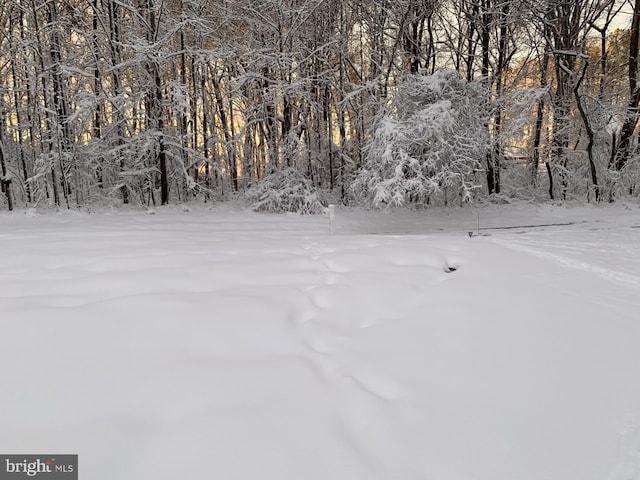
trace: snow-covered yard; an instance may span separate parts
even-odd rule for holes
[[[481,208],[482,236],[467,235],[478,227],[476,209],[429,212],[370,213],[338,211],[332,236],[326,217],[274,216],[220,208],[187,212],[161,207],[154,216],[139,212],[52,215],[0,214],[0,453],[79,453],[81,478],[95,480],[171,480],[178,479],[275,480],[634,480],[640,477],[640,253],[640,208],[607,207],[527,207]]]

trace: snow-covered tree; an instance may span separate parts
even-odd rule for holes
[[[306,178],[297,170],[293,168],[287,168],[275,172],[267,176],[256,183],[244,194],[252,210],[275,213],[285,213],[316,214],[324,212],[324,207],[319,199],[318,194],[311,181]]]
[[[456,71],[444,70],[429,76],[410,75],[404,79],[376,127],[372,140],[366,148],[366,163],[350,188],[352,193],[369,205],[375,207],[438,203],[447,204],[454,198],[458,198],[463,202],[471,200],[475,191],[479,186],[475,175],[479,170],[487,148],[486,111],[486,93],[480,83],[469,83],[461,79]]]

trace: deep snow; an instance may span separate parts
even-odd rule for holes
[[[47,215],[31,212],[0,215],[0,453],[79,453],[81,479],[106,480],[200,478],[232,480],[633,480],[640,478],[640,316],[640,210],[637,206],[567,207],[506,206],[417,212],[374,213],[338,210],[332,236],[325,216],[264,215],[224,208],[183,212],[176,208],[158,208],[153,215],[132,211]],[[469,237],[480,213],[481,236]]]

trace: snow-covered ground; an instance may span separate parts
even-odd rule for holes
[[[338,211],[332,236],[325,217],[263,215],[221,208],[186,211],[158,208],[154,216],[139,212],[43,215],[32,213],[0,214],[0,453],[79,453],[81,478],[95,480],[173,480],[181,478],[236,480],[637,480],[640,476],[640,210],[637,206],[563,207],[508,206],[443,211],[379,213]],[[478,212],[483,235],[470,237],[467,232],[477,230]]]

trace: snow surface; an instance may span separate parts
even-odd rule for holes
[[[337,210],[333,236],[326,217],[258,214],[224,208],[183,212],[176,208],[157,208],[154,216],[139,212],[43,215],[33,212],[0,215],[0,453],[79,453],[81,478],[96,480],[155,480],[185,478],[237,480],[635,480],[640,478],[640,214],[638,207],[508,207],[417,212],[374,213]],[[468,237],[476,229],[479,212],[483,235]]]

